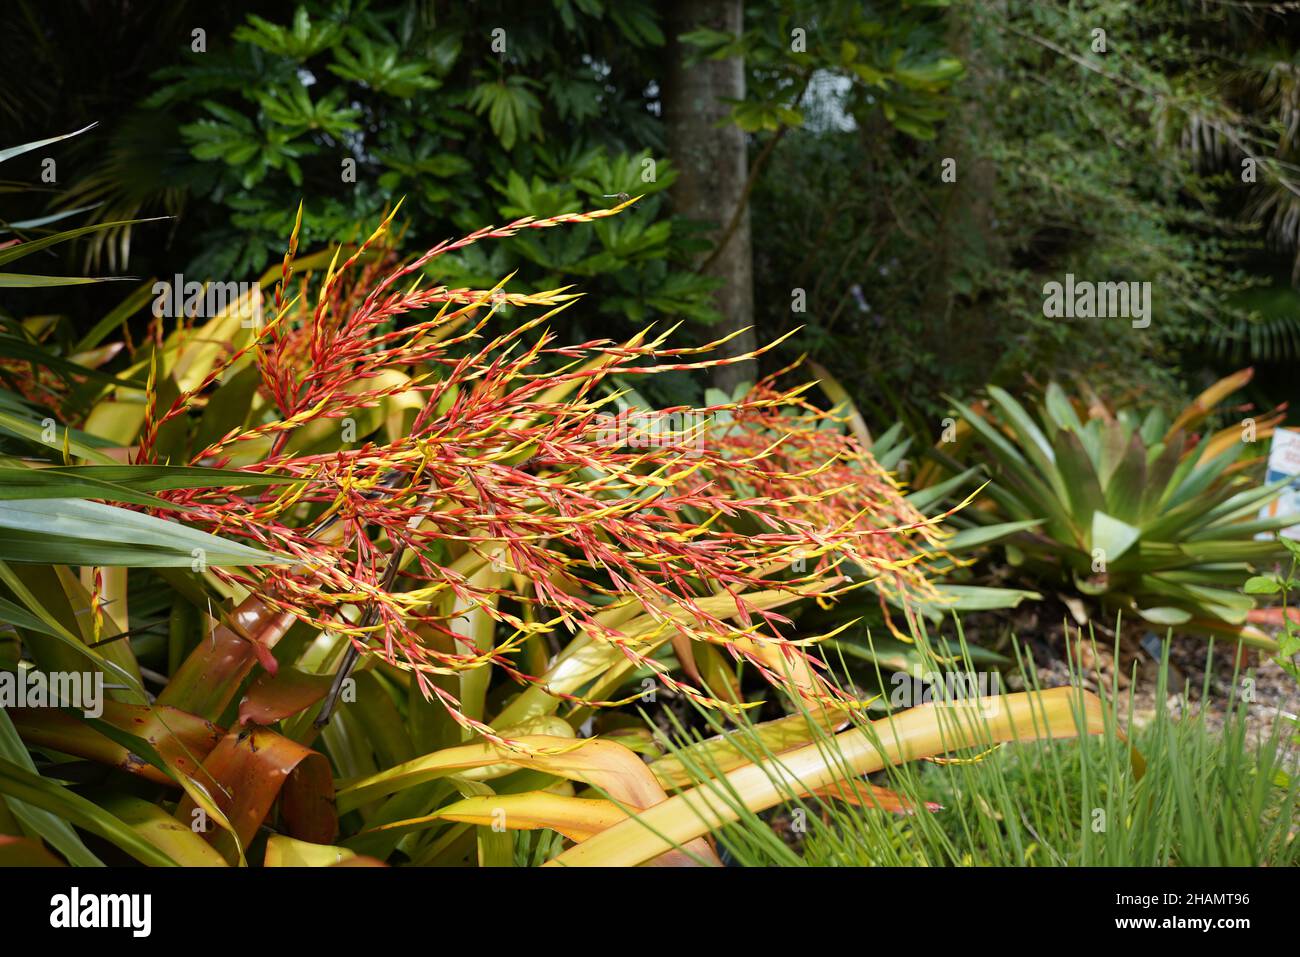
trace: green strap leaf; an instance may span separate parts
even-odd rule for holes
[[[216,537],[181,524],[110,505],[70,498],[0,501],[0,561],[77,565],[132,565],[144,567],[175,567],[192,565],[196,560],[210,566],[239,566],[290,563],[293,559]]]
[[[132,828],[115,816],[65,787],[50,781],[4,758],[0,758],[0,792],[45,810],[76,826],[102,837],[142,863],[151,866],[178,866],[171,857],[138,835]]]
[[[88,849],[67,821],[48,810],[11,795],[6,800],[15,817],[26,827],[45,840],[75,866],[103,866],[102,861]],[[6,711],[0,707],[0,757],[38,777],[35,765],[22,742]]]
[[[25,153],[81,134],[99,125],[95,122],[88,125],[79,130],[42,140],[36,141],[5,149],[0,150],[0,163]]]

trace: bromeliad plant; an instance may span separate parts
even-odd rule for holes
[[[126,554],[108,560],[14,566],[3,574],[20,652],[48,647],[51,630],[82,665],[130,675],[96,720],[58,709],[18,708],[0,722],[0,793],[53,814],[0,823],[16,853],[94,862],[69,821],[145,863],[334,863],[350,857],[415,864],[536,862],[609,863],[715,861],[705,819],[636,753],[653,747],[645,728],[589,739],[578,734],[613,703],[677,694],[726,713],[747,706],[736,686],[695,665],[696,654],[747,662],[830,728],[861,705],[823,678],[814,635],[797,634],[781,609],[810,596],[831,603],[855,586],[840,568],[849,565],[903,599],[926,589],[919,552],[899,542],[929,527],[859,447],[787,437],[642,445],[612,411],[619,392],[603,384],[717,364],[706,348],[669,347],[664,336],[560,345],[545,324],[573,299],[567,290],[454,289],[426,284],[421,270],[438,256],[483,240],[609,216],[620,208],[485,229],[398,265],[385,247],[392,216],[354,252],[299,271],[295,233],[278,279],[257,290],[208,317],[156,324],[118,380],[93,388],[93,408],[75,424],[98,443],[59,450],[72,461],[128,458],[129,465],[50,468],[51,460],[23,462],[32,483],[80,480],[75,495],[178,517],[192,533],[251,551],[243,565],[198,545],[186,567],[139,570]],[[1028,697],[997,703],[1024,720],[954,737],[938,733],[944,714],[923,708],[907,718],[915,746],[898,751],[861,741],[849,766],[822,764],[806,746],[799,759],[819,787],[891,761],[1011,737],[1078,733],[1073,711]],[[768,386],[741,398],[690,411],[694,420],[761,418],[797,397]],[[113,770],[74,788],[44,775],[75,757]],[[515,843],[509,831],[545,828],[576,845]],[[654,807],[663,827],[652,841],[633,819]],[[812,559],[810,573],[788,573],[795,549]],[[759,787],[748,800],[757,809],[778,797]],[[126,484],[152,478],[147,501]],[[1027,719],[1040,704],[1050,713],[1045,725]],[[146,633],[166,620],[165,643]],[[842,473],[847,456],[865,471]]]
[[[1158,409],[1113,408],[1098,399],[1072,400],[1058,384],[1050,384],[1034,414],[999,387],[988,388],[989,402],[980,409],[956,402],[964,427],[962,439],[945,454],[956,459],[974,447],[985,460],[994,478],[987,495],[997,508],[985,515],[1042,523],[1009,539],[1007,556],[1040,581],[1100,599],[1109,609],[1135,614],[1141,621],[1183,632],[1223,636],[1272,650],[1277,644],[1247,620],[1254,601],[1239,591],[1255,563],[1275,561],[1286,553],[1270,533],[1294,521],[1294,515],[1259,520],[1259,509],[1278,495],[1282,484],[1262,485],[1260,459],[1246,443],[1266,440],[1282,417],[1280,410],[1214,431],[1196,432],[1226,399],[1250,381],[1252,369],[1223,378],[1202,393],[1171,421]]]
[[[833,595],[838,580],[790,582],[770,570],[783,552],[798,546],[847,557],[872,574],[919,578],[896,561],[886,539],[911,530],[885,511],[870,532],[852,524],[822,529],[799,513],[836,494],[837,488],[808,485],[827,462],[807,461],[798,470],[765,468],[763,449],[736,460],[707,445],[642,449],[609,435],[608,400],[593,393],[605,379],[702,368],[727,360],[694,359],[709,349],[667,347],[665,337],[559,345],[544,325],[573,298],[562,289],[528,294],[421,287],[420,270],[438,256],[481,240],[613,214],[616,210],[518,222],[441,245],[386,275],[363,293],[343,293],[343,283],[360,256],[383,236],[392,217],[352,257],[327,272],[314,298],[277,290],[275,316],[205,372],[146,392],[134,458],[143,463],[178,454],[163,435],[197,406],[207,389],[255,368],[258,377],[242,424],[184,452],[191,464],[244,467],[305,480],[290,494],[240,498],[187,489],[170,497],[198,527],[294,558],[298,564],[251,572],[214,569],[213,578],[231,592],[246,590],[269,609],[409,669],[422,693],[442,700],[469,731],[493,736],[476,704],[468,708],[431,678],[495,665],[525,684],[540,679],[519,666],[511,654],[562,626],[613,646],[633,666],[649,666],[670,689],[700,695],[651,662],[646,651],[666,637],[680,653],[696,640],[730,648],[763,668],[806,655],[780,636],[781,616],[744,605],[743,596],[764,592],[790,600],[821,590]],[[495,338],[484,333],[506,305],[550,307]],[[654,620],[648,636],[630,636],[601,615],[625,607]],[[775,392],[692,413],[700,417],[789,401]],[[481,620],[507,632],[496,647],[466,633],[465,622]],[[745,535],[714,521],[721,514],[748,515],[757,529]],[[729,492],[750,483],[748,495]]]

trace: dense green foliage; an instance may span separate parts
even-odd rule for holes
[[[662,198],[676,176],[661,113],[662,14],[650,3],[478,4],[474,8],[316,0],[288,10],[250,12],[231,26],[208,28],[198,53],[181,17],[150,20],[141,8],[138,29],[159,31],[157,69],[135,81],[136,97],[104,134],[108,146],[78,164],[62,209],[101,205],[89,214],[101,221],[127,220],[145,211],[177,214],[181,222],[159,249],[160,232],[121,228],[92,240],[89,259],[116,268],[141,265],[165,277],[178,270],[212,279],[251,278],[279,260],[299,198],[306,200],[305,248],[348,241],[404,197],[402,220],[410,243],[427,244],[487,223],[614,205],[622,194],[646,196],[629,214],[581,234],[526,236],[441,259],[436,279],[471,287],[516,270],[521,287],[539,290],[574,281],[592,297],[565,316],[579,334],[596,335],[620,319],[627,330],[658,318],[716,321],[712,280],[696,270],[709,245],[697,236],[701,225],[672,217]],[[942,22],[926,4],[902,11],[838,1],[812,10],[787,1],[750,5],[751,28],[735,41],[703,29],[685,38],[694,57],[744,54],[750,66],[747,98],[733,107],[732,122],[773,145],[793,129],[817,135],[841,122],[883,124],[903,138],[932,137],[945,109],[940,94],[961,68],[942,48]],[[13,38],[46,27],[56,36],[75,27],[34,8],[13,22]]]
[[[933,431],[943,392],[967,393],[988,381],[1011,386],[1025,370],[1087,370],[1097,384],[1144,382],[1168,398],[1181,391],[1170,371],[1182,364],[1199,375],[1207,345],[1238,360],[1289,358],[1297,336],[1287,278],[1296,250],[1289,114],[1295,95],[1288,50],[1292,19],[1266,9],[1099,0],[1072,4],[815,4],[773,0],[748,4],[741,36],[701,28],[682,39],[691,57],[745,57],[746,94],[729,115],[748,135],[753,220],[782,226],[754,231],[755,317],[762,339],[804,326],[785,350],[809,349],[876,411],[908,404],[915,429]],[[52,121],[106,123],[91,145],[78,144],[60,209],[103,204],[88,215],[106,222],[162,211],[181,215],[178,229],[113,230],[90,241],[89,255],[113,268],[246,278],[277,262],[299,198],[307,202],[306,246],[349,240],[403,196],[405,229],[420,244],[484,223],[613,204],[621,193],[647,196],[631,214],[582,236],[515,237],[487,254],[472,251],[440,261],[438,278],[469,286],[516,269],[527,288],[551,288],[562,275],[595,295],[565,316],[582,334],[597,334],[609,321],[717,320],[712,279],[697,271],[710,243],[664,201],[677,173],[661,113],[667,13],[649,2],[443,5],[316,0],[290,8],[230,5],[216,17],[132,3],[133,28],[151,35],[146,59],[87,43],[87,29],[21,0],[5,35],[15,70],[54,41],[73,47],[41,84],[10,94],[15,137],[47,135]],[[1155,283],[1155,322],[1141,333],[1113,337],[1091,322],[1043,317],[1042,285],[1069,272],[1090,279]],[[108,59],[115,86],[111,93],[84,65]],[[195,52],[190,21],[204,23],[203,52]],[[1215,50],[1224,33],[1234,40],[1231,56]],[[718,209],[714,225],[727,226],[733,211]],[[51,115],[52,95],[71,108]]]

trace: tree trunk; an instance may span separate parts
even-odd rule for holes
[[[706,60],[687,66],[684,60],[691,50],[676,39],[679,35],[704,27],[739,34],[742,30],[743,0],[671,0],[666,16],[669,40],[663,101],[669,156],[679,175],[670,192],[677,215],[709,223],[712,228],[708,234],[717,240],[741,203],[748,170],[745,133],[733,123],[716,124],[727,117],[731,107],[724,99],[742,99],[745,94],[745,68],[743,59]],[[737,228],[703,273],[723,281],[714,296],[722,321],[711,329],[719,337],[753,325],[752,257],[749,214],[746,207]],[[756,363],[751,360],[714,368],[714,385],[730,393],[738,383],[755,379]],[[752,352],[757,346],[756,334],[751,327],[721,348],[722,355],[735,356]]]
[[[952,282],[960,270],[1003,267],[1010,261],[997,232],[994,205],[999,188],[996,164],[981,152],[980,144],[992,134],[987,105],[999,94],[999,79],[993,66],[981,55],[980,20],[987,17],[997,24],[1005,0],[989,0],[976,14],[964,5],[953,5],[949,18],[948,50],[966,65],[966,74],[955,92],[957,105],[945,125],[943,154],[957,161],[957,182],[944,186],[947,192],[940,217],[929,279],[930,289],[922,310],[934,341],[938,367],[949,384],[964,371],[977,374],[981,385],[1002,352],[1001,305],[986,295],[973,299],[956,293]]]

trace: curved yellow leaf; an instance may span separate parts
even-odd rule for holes
[[[845,708],[818,708],[750,726],[737,734],[723,734],[696,742],[652,762],[649,767],[664,787],[676,789],[689,786],[694,779],[687,767],[687,763],[699,765],[706,769],[724,773],[751,763],[755,749],[777,753],[805,744],[819,736],[814,724],[819,725],[824,733],[830,733],[849,719],[849,710]]]
[[[272,867],[325,867],[337,865],[356,857],[356,853],[343,847],[310,843],[282,835],[273,835],[268,838],[263,866]]]
[[[532,769],[592,786],[610,796],[613,804],[642,810],[665,802],[667,794],[647,765],[633,751],[615,742],[596,739],[577,740],[556,736],[534,735],[513,739],[514,749],[488,742],[444,749],[352,783],[338,792],[338,808],[340,812],[364,805],[375,798],[440,777],[475,768],[504,763],[520,769]],[[721,863],[699,834],[676,847],[668,846],[651,858],[666,856],[662,863],[688,863],[697,858],[713,863]]]
[[[228,864],[220,853],[188,826],[157,805],[139,798],[123,794],[101,794],[96,796],[95,803],[127,824],[143,838],[182,866],[223,867]]]
[[[664,799],[666,793],[648,767],[629,749],[614,742],[592,739],[581,740],[551,735],[529,735],[513,739],[514,749],[486,741],[440,750],[354,782],[340,789],[337,798],[340,813],[361,806],[376,798],[444,776],[493,765],[504,765],[514,769],[532,769],[596,787],[620,802],[638,808],[648,807]]]
[[[873,723],[866,729],[856,727],[836,735],[835,749],[820,741],[782,754],[777,759],[748,765],[725,775],[727,787],[752,811],[764,810],[788,799],[791,793],[806,793],[833,784],[837,779],[860,776],[893,765],[961,748],[984,747],[1000,742],[1077,736],[1080,730],[1075,710],[1082,704],[1081,725],[1086,734],[1102,732],[1104,725],[1100,700],[1093,694],[1068,687],[1040,691],[924,705]],[[628,866],[640,864],[739,817],[736,809],[717,796],[707,784],[694,787],[594,836],[557,857],[548,866]]]
[[[580,842],[608,827],[627,819],[628,814],[611,801],[560,795],[544,791],[465,798],[422,818],[396,822],[377,829],[404,828],[423,821],[446,820],[485,826],[500,826],[510,830],[533,830],[547,828],[557,831],[571,840]]]

